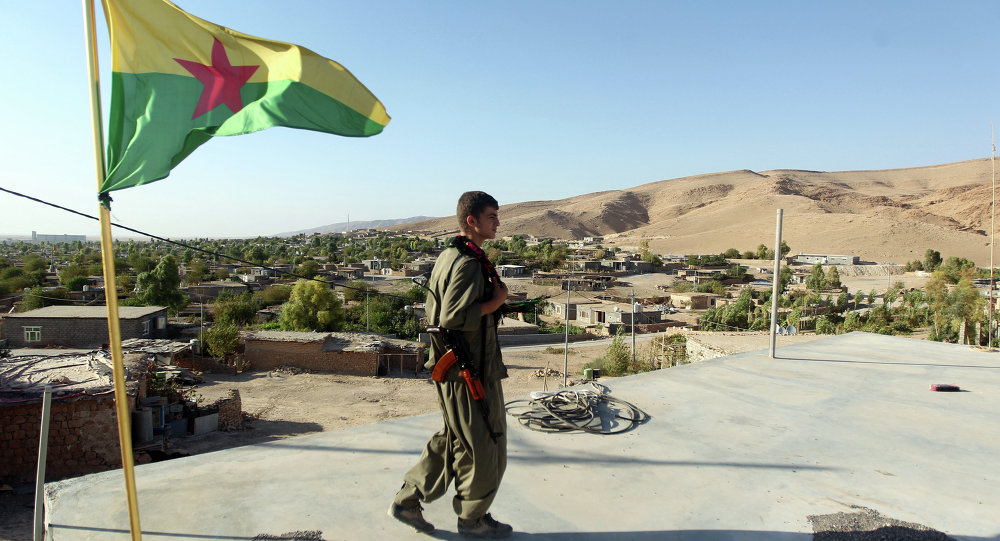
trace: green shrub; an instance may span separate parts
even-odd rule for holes
[[[222,359],[236,352],[239,335],[239,329],[235,324],[229,323],[216,323],[205,332],[204,340],[207,352],[215,359]]]

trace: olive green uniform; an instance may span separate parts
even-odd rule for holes
[[[456,364],[448,371],[445,382],[435,382],[439,406],[443,415],[444,427],[429,439],[417,464],[404,475],[404,487],[396,494],[395,503],[407,507],[417,505],[419,501],[430,502],[444,495],[453,479],[457,491],[452,504],[460,519],[474,520],[487,513],[499,487],[506,465],[506,424],[501,379],[507,377],[496,336],[495,314],[481,315],[481,303],[487,285],[480,262],[453,247],[445,250],[437,260],[427,285],[441,301],[439,305],[433,294],[428,296],[427,313],[430,324],[462,331],[485,390],[490,412],[490,426],[486,426],[479,406],[472,398]],[[432,339],[430,360],[425,364],[432,371],[435,361],[446,351],[438,339]],[[500,433],[495,442],[490,436],[491,431]]]

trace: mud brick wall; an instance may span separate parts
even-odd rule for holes
[[[50,420],[46,472],[47,481],[114,469],[121,466],[121,455],[118,437],[117,419],[113,400],[109,397],[97,399],[90,398],[71,401],[53,400]],[[38,403],[0,407],[0,479],[7,483],[26,483],[34,480],[37,470],[38,447],[42,404]]]
[[[246,342],[245,357],[251,371],[271,370],[280,366],[292,366],[313,371],[330,372],[353,375],[378,376],[379,352],[363,352],[321,351],[321,342],[292,342],[249,340]]]
[[[235,430],[241,428],[243,424],[243,419],[241,405],[241,397],[238,389],[231,389],[227,397],[219,399],[212,404],[218,408],[218,424],[220,430]]]
[[[195,371],[222,374],[238,374],[237,367],[220,363],[209,357],[204,357],[192,356],[190,357],[178,358],[173,361],[173,365]]]

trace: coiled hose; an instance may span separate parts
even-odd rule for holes
[[[507,414],[515,418],[524,426],[530,429],[543,432],[554,432],[583,431],[602,435],[617,434],[626,432],[647,421],[651,417],[633,404],[610,396],[610,390],[605,386],[591,381],[591,388],[543,393],[533,393],[533,398],[513,400],[505,404]]]

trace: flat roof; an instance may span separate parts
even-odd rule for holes
[[[840,516],[846,528],[837,539],[862,538],[851,518],[865,508],[892,519],[924,525],[963,541],[995,540],[1000,532],[1000,489],[995,458],[1000,452],[1000,355],[958,345],[855,332],[777,348],[777,359],[757,350],[627,377],[602,379],[612,397],[628,401],[652,416],[649,421],[624,434],[545,433],[529,430],[507,415],[508,467],[491,513],[514,527],[513,539],[540,541],[593,540],[760,541],[813,539],[817,516]],[[443,425],[440,412],[135,466],[142,526],[148,537],[158,539],[254,539],[308,531],[323,539],[429,539],[385,515],[405,472],[414,465],[428,438]],[[129,523],[121,469],[45,484],[46,537],[54,541],[128,540]],[[437,539],[457,539],[451,488],[440,500],[425,505],[424,516],[438,528]],[[934,383],[958,384],[964,392],[930,392]],[[608,424],[622,422],[610,411],[601,416]]]
[[[40,318],[63,319],[84,319],[107,318],[107,309],[105,305],[93,306],[67,306],[50,306],[25,312],[5,314],[4,318]],[[127,306],[119,306],[119,319],[137,319],[168,309],[163,306],[143,306],[139,307]]]

